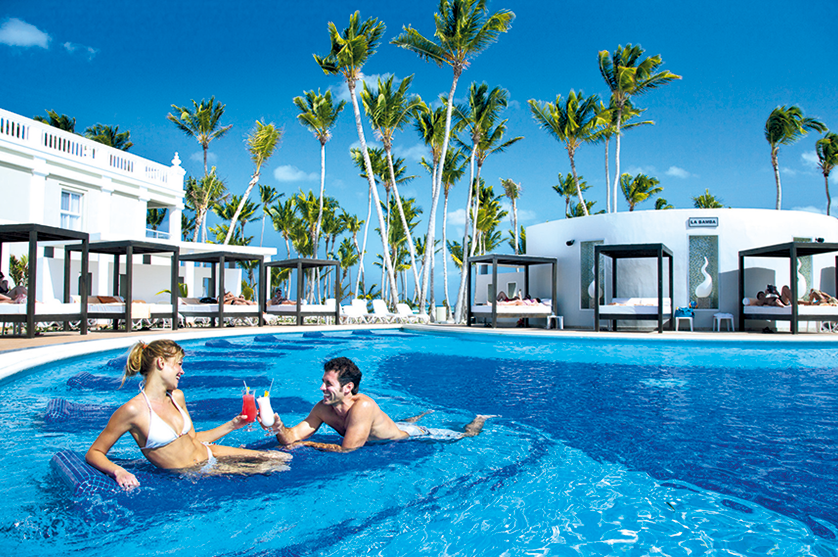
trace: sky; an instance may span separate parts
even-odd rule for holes
[[[633,100],[655,124],[627,131],[621,141],[621,172],[656,176],[664,190],[660,195],[676,208],[692,208],[694,198],[707,190],[729,207],[774,209],[776,189],[764,127],[770,112],[779,105],[796,105],[831,129],[838,129],[838,81],[833,62],[838,44],[838,4],[835,0],[674,2],[666,0],[580,2],[516,0],[489,0],[489,11],[510,10],[516,14],[511,29],[474,60],[460,79],[454,100],[463,102],[470,84],[483,82],[509,91],[508,136],[525,138],[505,152],[488,157],[481,175],[500,194],[500,179],[509,178],[523,186],[518,205],[519,224],[526,226],[564,218],[564,200],[552,190],[558,175],[571,169],[564,146],[540,129],[530,113],[527,100],[552,101],[573,91],[608,98],[609,92],[598,70],[597,52],[639,43],[647,55],[661,55],[664,68],[684,78]],[[222,123],[234,125],[228,134],[210,144],[210,160],[232,193],[243,194],[254,168],[243,141],[259,119],[284,129],[281,145],[263,170],[260,182],[289,195],[319,189],[320,144],[297,120],[292,98],[319,89],[349,99],[341,77],[324,75],[312,57],[328,53],[328,22],[343,30],[356,9],[362,18],[375,17],[387,25],[382,44],[363,69],[366,78],[415,76],[410,90],[431,104],[450,89],[453,72],[388,43],[409,24],[430,38],[438,2],[427,0],[409,2],[321,0],[224,2],[216,0],[119,2],[92,0],[1,0],[0,5],[0,108],[28,117],[45,114],[48,109],[77,118],[76,131],[100,123],[131,131],[132,153],[168,165],[177,151],[189,176],[203,174],[201,146],[165,119],[173,104],[181,106],[212,97],[226,105]],[[366,218],[368,187],[349,157],[349,149],[359,143],[350,105],[340,117],[326,149],[326,194],[336,198],[347,211]],[[824,178],[816,166],[815,141],[822,135],[813,133],[779,151],[784,208],[826,213]],[[431,200],[430,178],[418,161],[428,153],[411,126],[395,136],[394,153],[406,159],[408,173],[418,178],[399,188],[403,198],[413,197],[424,212],[419,234],[426,232]],[[576,169],[590,187],[585,198],[596,202],[593,211],[605,209],[604,145],[583,145],[576,153]],[[462,239],[467,178],[453,187],[446,217],[449,234]],[[268,224],[263,242],[285,256],[284,243]],[[260,222],[255,221],[245,231],[260,243]],[[376,144],[373,133],[365,119],[366,142]],[[372,232],[368,252],[380,251]],[[610,166],[613,181],[615,148],[612,141]],[[654,199],[635,208],[654,210]],[[629,210],[621,195],[619,211]],[[443,219],[441,202],[437,222]]]

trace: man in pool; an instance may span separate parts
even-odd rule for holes
[[[362,373],[352,361],[345,357],[339,357],[324,363],[324,373],[320,388],[324,398],[317,403],[306,418],[294,427],[286,428],[279,417],[275,414],[275,424],[268,429],[275,434],[279,443],[286,446],[301,444],[328,452],[351,452],[361,447],[368,441],[387,441],[411,438],[424,438],[444,440],[453,440],[475,436],[482,430],[485,420],[492,416],[478,415],[465,428],[464,432],[426,428],[414,423],[426,413],[401,422],[394,422],[370,397],[358,393]],[[342,445],[307,441],[325,422],[343,437]]]

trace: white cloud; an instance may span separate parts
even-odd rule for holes
[[[10,46],[27,47],[40,47],[48,50],[51,38],[48,34],[40,30],[36,27],[17,18],[8,18],[0,27],[0,44],[5,44]]]
[[[423,143],[418,143],[410,147],[406,148],[397,145],[393,150],[394,156],[417,162],[421,161],[422,157],[429,158],[430,156],[430,152],[428,147]]]
[[[277,167],[274,171],[274,177],[280,182],[319,181],[320,174],[315,172],[307,173],[292,165],[284,165]]]
[[[208,167],[217,166],[218,156],[212,152],[207,152],[207,163]],[[199,163],[203,166],[203,151],[201,150],[190,155],[189,160],[195,162]]]
[[[781,167],[780,169],[780,173],[784,175],[791,176],[795,176],[799,173],[795,170],[791,169],[787,167]]]
[[[451,226],[458,226],[461,228],[465,226],[465,209],[458,209],[454,211],[449,211],[447,215],[447,224]],[[460,235],[462,236],[462,232]]]
[[[790,210],[808,212],[818,214],[827,214],[824,208],[817,207],[809,205],[811,206],[804,206],[794,207]]]
[[[691,173],[681,168],[674,166],[672,166],[664,173],[668,176],[677,177],[675,178],[685,179],[693,176]]]
[[[375,74],[367,76],[368,75],[361,74],[355,86],[356,95],[358,96],[359,107],[363,113],[363,107],[360,100],[360,93],[363,89],[362,83],[366,83],[369,88],[377,87],[377,81],[380,77],[383,81],[394,74],[387,73],[385,74]],[[335,95],[338,100],[342,100],[351,104],[351,99],[348,87],[345,80],[339,86]],[[352,107],[346,107],[351,111]]]
[[[94,56],[98,53],[98,50],[88,46],[73,43],[69,42],[65,42],[62,46],[71,54],[78,53],[82,55],[86,55],[88,58],[88,60],[92,60]]]
[[[621,169],[621,174],[625,174],[627,173],[632,176],[636,176],[638,174],[643,174],[654,178],[657,174],[657,168],[653,166],[644,167],[634,166],[630,166],[625,169]]]
[[[804,165],[812,169],[817,169],[819,161],[817,154],[813,151],[809,152],[805,152],[801,154],[801,159]]]

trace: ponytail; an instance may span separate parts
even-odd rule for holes
[[[176,356],[183,356],[184,352],[183,348],[172,340],[165,339],[163,340],[156,340],[147,344],[141,341],[135,344],[131,349],[128,356],[120,388],[122,387],[127,379],[135,375],[140,374],[145,378],[152,368],[156,359],[160,357],[169,358]]]

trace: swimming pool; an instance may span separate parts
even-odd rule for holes
[[[557,338],[378,331],[366,336],[343,331],[312,339],[298,334],[182,341],[187,353],[183,386],[198,429],[215,425],[241,406],[236,377],[247,377],[258,390],[274,379],[273,404],[286,423],[297,423],[317,400],[322,361],[341,354],[354,359],[365,374],[360,388],[396,419],[433,409],[420,423],[435,427],[459,428],[477,413],[498,414],[477,437],[453,443],[414,441],[372,445],[347,455],[295,449],[290,471],[265,476],[220,478],[178,477],[153,470],[127,435],[110,452],[130,469],[162,479],[125,496],[73,499],[48,466],[51,456],[66,447],[84,453],[106,418],[94,413],[55,423],[44,418],[49,401],[59,398],[75,403],[116,406],[134,394],[134,386],[117,392],[95,381],[119,376],[122,350],[46,365],[0,383],[3,508],[0,512],[0,541],[7,555],[59,554],[112,555],[163,552],[185,555],[449,555],[753,554],[838,555],[838,458],[835,451],[838,438],[838,350],[831,342],[779,343]],[[262,432],[240,430],[225,438],[226,445],[260,441]],[[320,440],[338,441],[333,431],[320,431]]]

